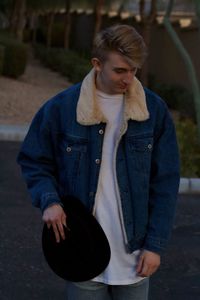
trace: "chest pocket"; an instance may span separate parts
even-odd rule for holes
[[[83,153],[87,152],[87,141],[72,141],[68,140],[70,141],[65,141],[64,145],[66,153],[69,155],[80,155],[78,154]]]
[[[142,152],[151,153],[153,149],[153,138],[151,137],[147,137],[149,138],[129,138],[129,142],[130,148],[131,151],[140,152]]]
[[[153,149],[153,137],[150,136],[146,137],[137,137],[133,136],[128,138],[128,146],[132,164],[133,171],[145,175],[149,175],[151,163],[151,156]]]
[[[59,147],[59,151],[60,155],[59,160],[60,166],[64,172],[64,176],[72,179],[77,177],[78,174],[80,169],[81,163],[85,158],[88,150],[88,143],[87,139],[81,137],[66,135],[62,135],[61,137],[60,135]]]

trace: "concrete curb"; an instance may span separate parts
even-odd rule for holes
[[[23,140],[26,135],[29,128],[30,124],[27,124],[23,125],[0,125],[0,141],[15,141],[19,142],[23,141]],[[180,183],[179,190],[179,194],[187,194],[196,193],[200,194],[200,178],[181,178]]]
[[[0,125],[0,141],[23,141],[24,138],[29,128],[30,124],[26,124],[24,125]]]
[[[180,183],[179,190],[179,194],[186,194],[199,193],[200,195],[200,178],[181,178]]]

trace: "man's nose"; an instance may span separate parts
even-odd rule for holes
[[[127,84],[130,84],[132,81],[135,74],[132,72],[127,72],[123,79],[123,82]]]

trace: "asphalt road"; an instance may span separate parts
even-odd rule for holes
[[[25,185],[21,177],[20,171],[15,161],[20,144],[15,142],[0,142],[0,300],[46,300],[66,300],[65,295],[65,282],[54,274],[47,265],[41,249],[41,231],[42,227],[41,214],[39,210],[32,207],[30,198],[27,193]],[[200,294],[200,195],[183,195],[179,197],[176,219],[172,237],[167,253],[163,255],[160,269],[151,279],[150,296],[150,300],[200,300]]]

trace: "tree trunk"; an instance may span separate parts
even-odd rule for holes
[[[145,0],[140,0],[139,5],[140,16],[141,20],[142,28],[142,35],[144,39],[146,45],[148,49],[149,49],[151,38],[151,32],[152,26],[156,18],[157,12],[157,8],[156,3],[157,5],[157,0],[151,0],[151,7],[150,11],[148,15],[145,15]],[[147,58],[141,70],[140,75],[140,80],[142,81],[143,85],[148,86],[148,70],[149,72],[148,58]]]
[[[69,40],[71,25],[71,20],[70,11],[71,1],[69,0],[67,0],[65,1],[66,5],[65,19],[64,26],[64,48],[67,49],[69,48]]]
[[[47,38],[46,45],[48,48],[51,47],[52,43],[52,32],[54,20],[54,12],[50,12],[47,17]]]
[[[95,19],[94,33],[93,38],[93,43],[95,38],[96,35],[100,30],[102,22],[102,16],[101,12],[104,4],[104,0],[96,0],[95,3],[94,11]]]
[[[31,34],[31,41],[33,45],[36,43],[36,38],[37,40],[36,34],[37,36],[38,20],[38,15],[36,11],[32,10],[31,12],[30,10],[28,17],[29,23],[29,27]]]
[[[26,22],[25,14],[26,10],[26,0],[15,0],[14,2],[13,0],[12,10],[10,20],[10,31],[15,35],[18,40],[22,41],[23,39],[23,33]]]
[[[199,139],[200,141],[200,89],[196,74],[195,69],[190,56],[179,38],[176,32],[173,28],[170,21],[170,15],[173,7],[174,1],[175,0],[169,0],[169,2],[166,14],[164,18],[164,25],[166,29],[173,41],[180,54],[182,57],[186,67],[188,74],[188,76],[191,82],[192,89],[194,100],[196,114],[196,118],[198,130]]]
[[[33,18],[34,18],[33,21],[32,37],[32,43],[33,45],[36,44],[37,40],[37,36],[38,22],[38,16],[36,13]]]
[[[198,0],[194,0],[196,14],[198,26],[199,33],[200,35],[200,1]]]

